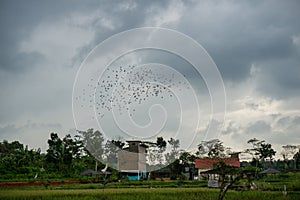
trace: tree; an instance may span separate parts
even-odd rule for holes
[[[116,140],[112,140],[112,143],[117,147],[120,149],[124,149],[122,148],[126,145],[125,144],[122,140],[121,138],[120,138]]]
[[[86,131],[78,131],[78,133],[82,135],[83,141],[83,143],[88,154],[91,156],[95,157],[95,171],[97,171],[98,167],[98,160],[103,160],[104,149],[103,145],[104,139],[102,134],[99,130],[95,131],[93,129],[89,129]]]
[[[258,150],[261,143],[266,142],[263,140],[261,141],[255,138],[248,140],[247,143],[252,145],[252,148],[246,149],[246,153],[250,153],[248,154],[252,155],[253,158],[258,160],[258,154],[259,156]]]
[[[43,157],[41,153],[40,149],[35,150],[33,149],[29,149],[27,145],[25,146],[18,141],[9,142],[5,140],[2,142],[0,142],[0,172],[2,175],[14,173],[12,174],[18,174],[27,175],[28,177],[32,177],[32,174],[38,172],[39,168],[40,165],[41,167],[41,161]]]
[[[296,169],[296,163],[294,158],[293,157],[297,151],[297,146],[295,145],[286,145],[282,146],[283,150],[282,149],[281,155],[283,156],[283,160],[285,164],[285,168],[286,170],[289,166],[289,160],[292,159],[294,159],[290,162],[293,162],[294,166],[294,169]]]
[[[106,158],[106,162],[112,167],[116,168],[117,166],[117,161],[118,163],[117,156],[118,152],[124,147],[125,143],[121,141],[121,139],[117,140],[108,140],[105,145],[105,150],[104,150]]]
[[[282,147],[283,149],[281,153],[282,157],[283,155],[283,160],[288,160],[292,158],[293,158],[293,157],[295,154],[297,150],[297,146],[295,145],[283,145]]]
[[[261,161],[264,166],[264,164],[266,159],[267,159],[268,157],[271,162],[276,153],[277,152],[273,149],[271,144],[267,143],[266,144],[264,140],[259,140],[255,138],[248,140],[247,143],[252,145],[252,148],[246,150],[245,152],[251,154],[253,159],[252,164],[253,162],[256,169],[257,169]],[[256,170],[256,174],[257,176],[257,172]]]
[[[48,147],[46,155],[46,162],[54,165],[53,168],[54,169],[60,168],[63,161],[63,158],[64,148],[62,140],[59,138],[57,133],[52,133],[50,134],[50,138],[48,141]]]
[[[52,133],[50,134],[50,138],[48,141],[49,148],[47,150],[46,159],[47,163],[49,163],[53,165],[52,171],[56,171],[56,169],[59,169],[59,172],[66,174],[70,174],[72,171],[72,164],[73,160],[77,155],[78,157],[79,146],[76,144],[79,142],[74,141],[71,136],[72,135],[68,134],[62,139],[60,139],[57,133]]]
[[[247,181],[247,187],[248,191],[253,185],[255,188],[255,183],[254,185],[253,181],[255,174],[255,168],[251,167],[245,168],[236,168],[226,165],[226,163],[222,161],[219,161],[214,167],[214,169],[219,176],[219,187],[220,189],[218,198],[219,200],[223,200],[229,188],[230,188],[243,177],[246,177]]]
[[[66,175],[70,176],[74,171],[74,160],[78,160],[79,159],[81,154],[82,154],[82,142],[77,136],[74,140],[69,133],[63,139],[59,138],[58,134],[56,133],[51,133],[48,142],[49,147],[48,147],[46,155],[47,168],[51,169],[51,171],[55,172],[59,172],[65,175]]]
[[[70,167],[72,163],[73,157],[77,154],[76,149],[75,143],[74,142],[70,135],[71,134],[67,134],[63,139],[64,152],[63,157],[64,164],[65,164]]]
[[[73,146],[74,150],[73,149],[74,153],[73,157],[74,155],[76,159],[80,159],[82,155],[83,157],[85,150],[83,142],[83,139],[81,135],[78,134],[74,136],[73,144],[74,144]]]
[[[255,138],[248,140],[247,143],[252,145],[252,148],[247,149],[246,148],[245,153],[249,153],[252,157],[252,162],[254,167],[255,165],[256,171],[256,176],[257,174],[257,170],[259,163],[258,151],[256,150],[258,149],[260,144],[265,141],[261,141]]]
[[[170,143],[171,149],[170,153],[168,153],[165,155],[166,157],[167,162],[170,163],[174,162],[178,155],[179,151],[180,143],[179,139],[170,138],[168,141],[169,145]]]
[[[150,171],[154,171],[161,168],[164,161],[163,154],[166,150],[167,143],[164,139],[163,137],[157,137],[156,140],[156,142],[143,142],[148,145],[147,152],[147,160],[149,164],[149,169]]]
[[[164,151],[166,148],[167,143],[166,142],[163,138],[164,137],[157,137],[157,139],[156,144],[159,149],[161,149],[161,151]]]
[[[300,167],[300,148],[299,151],[293,156],[294,162],[295,160],[295,165],[296,169],[299,169]]]
[[[165,155],[165,156],[167,163],[170,163],[169,167],[171,172],[171,179],[175,179],[177,176],[176,172],[175,172],[179,165],[179,160],[177,159],[179,152],[180,143],[179,139],[170,138],[168,141],[171,147],[171,151]]]
[[[259,157],[264,163],[265,159],[269,158],[270,162],[272,159],[274,155],[275,157],[276,152],[272,147],[272,145],[268,143],[261,143],[259,148],[257,150],[259,154]]]
[[[166,149],[167,143],[163,138],[164,137],[157,137],[156,145],[158,149],[157,151],[156,158],[160,165],[162,164],[163,158],[163,153],[164,153]]]
[[[180,163],[182,167],[182,169],[180,169],[180,172],[188,172],[190,173],[190,179],[192,179],[192,174],[193,174],[195,169],[194,165],[196,157],[195,155],[189,152],[183,151],[180,156],[179,159]],[[189,170],[187,171],[186,171],[186,167]]]
[[[225,152],[224,154],[225,148],[222,142],[218,139],[211,139],[213,140],[206,141],[202,141],[198,146],[198,150],[197,154],[201,157],[219,158],[224,157],[225,157]]]

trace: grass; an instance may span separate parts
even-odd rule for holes
[[[106,188],[178,188],[178,181],[165,182],[153,181],[128,181],[130,182],[114,183],[108,183],[105,187]],[[62,184],[61,189],[99,189],[103,188],[102,184],[74,184],[72,185],[63,185]],[[182,183],[181,187],[186,188],[193,188],[206,187],[207,183],[206,182],[194,181],[187,181]]]
[[[274,191],[282,191],[283,187],[283,185],[286,185],[287,191],[300,191],[300,173],[287,173],[285,174],[268,175],[266,176],[261,180],[257,181],[254,182],[259,186],[259,188],[263,190]]]
[[[75,200],[80,199],[84,199],[88,200],[92,199],[103,200],[130,200],[134,199],[139,200],[158,200],[160,199],[165,200],[174,199],[180,200],[187,199],[208,200],[217,199],[218,194],[218,190],[214,189],[200,188],[157,188],[153,189],[149,188],[134,188],[110,189],[104,188],[106,189],[89,189],[49,190],[21,190],[17,189],[9,190],[1,190],[0,199],[9,199],[13,200],[24,199],[41,199],[45,200],[52,199]],[[281,192],[273,191],[246,191],[242,192],[234,191],[229,191],[227,195],[226,194],[226,199],[231,200],[245,199],[246,200],[253,200],[257,199],[272,200],[283,199]],[[300,192],[295,192],[287,195],[285,199],[299,199]]]
[[[0,199],[9,199],[13,200],[24,199],[41,199],[48,200],[52,199],[75,200],[79,199],[94,200],[135,200],[154,200],[158,199],[169,200],[173,199],[178,200],[184,199],[207,200],[217,199],[219,191],[218,189],[207,189],[207,182],[197,181],[187,181],[183,182],[181,187],[178,187],[178,181],[129,181],[127,182],[110,182],[104,188],[100,183],[74,184],[55,186],[47,186],[49,187],[40,186],[12,189],[0,189]],[[300,200],[300,173],[286,173],[288,174],[272,175],[268,175],[261,180],[255,181],[261,190],[255,191],[234,191],[230,190],[226,195],[225,199],[230,200],[238,200],[243,199],[250,200],[261,200],[259,199],[272,200],[282,199],[291,200]],[[288,191],[287,196],[283,196],[282,191],[283,185],[286,185]]]
[[[105,185],[105,189],[110,188],[178,188],[178,181],[170,181],[166,182],[156,181],[128,181],[124,182],[110,182]],[[29,186],[21,188],[18,189],[23,190],[34,190],[41,189],[39,190],[48,189],[103,189],[103,185],[100,183],[87,183],[83,184],[63,184],[56,186],[52,186],[50,185],[46,187],[44,186]],[[181,187],[184,188],[194,188],[207,187],[207,182],[195,181],[186,181],[181,183]]]

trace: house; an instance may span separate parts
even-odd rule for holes
[[[122,174],[126,174],[127,175],[129,180],[138,180],[147,178],[146,169],[146,150],[149,146],[139,140],[133,140],[131,141],[125,141],[128,143],[128,147],[125,148],[118,152],[118,169]]]
[[[227,165],[233,167],[240,167],[240,161],[238,155],[240,153],[234,153],[228,158],[206,158],[196,159],[195,162],[195,168],[198,169],[198,174],[199,180],[201,180],[201,176],[208,176],[208,186],[211,187],[218,187],[218,175],[214,173],[213,172],[213,166],[219,162],[223,162]]]

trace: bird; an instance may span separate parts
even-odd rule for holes
[[[99,79],[90,78],[87,84],[87,88],[89,87],[93,89],[82,89],[82,93],[78,96],[75,97],[75,101],[80,101],[83,109],[88,103],[87,107],[95,106],[95,108],[100,112],[97,112],[99,118],[104,118],[106,112],[110,112],[113,108],[117,108],[120,115],[124,113],[128,110],[130,111],[129,115],[131,118],[138,109],[128,109],[131,107],[135,107],[144,103],[151,103],[151,101],[155,99],[161,101],[172,99],[176,97],[172,91],[174,87],[179,92],[190,89],[188,82],[179,78],[179,76],[174,73],[168,74],[164,73],[158,68],[153,68],[150,66],[137,67],[133,64],[128,66],[114,66],[106,69],[102,77]]]

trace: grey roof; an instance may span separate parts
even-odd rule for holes
[[[281,172],[277,170],[272,168],[269,168],[265,170],[260,172],[260,174],[274,174],[279,173]]]

